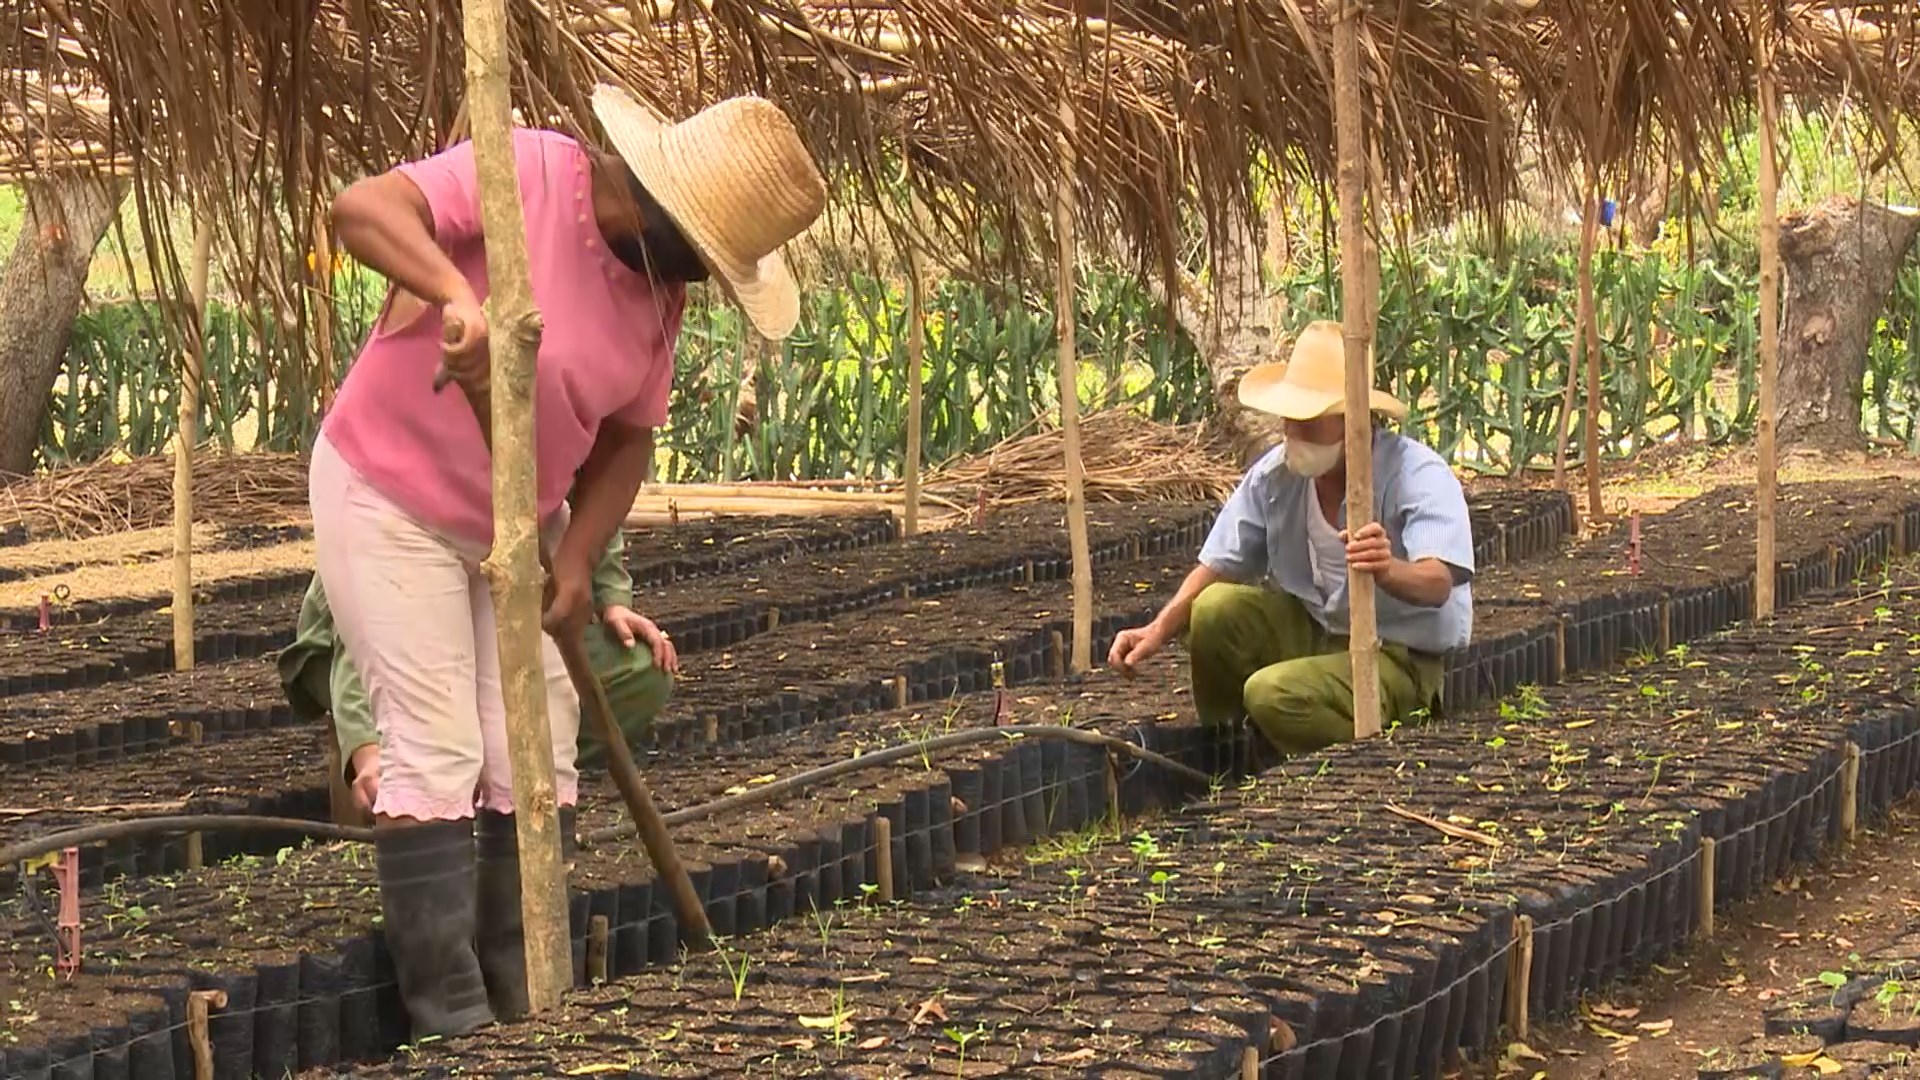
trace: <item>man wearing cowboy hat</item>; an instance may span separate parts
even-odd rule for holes
[[[1286,420],[1286,441],[1253,466],[1227,503],[1200,553],[1199,564],[1152,623],[1117,635],[1108,662],[1125,673],[1186,632],[1196,709],[1203,723],[1223,724],[1245,715],[1282,754],[1296,754],[1352,738],[1352,684],[1346,637],[1348,571],[1371,574],[1376,584],[1383,722],[1390,724],[1434,703],[1441,686],[1443,652],[1467,644],[1471,631],[1472,538],[1464,494],[1454,473],[1434,451],[1406,437],[1375,428],[1372,451],[1375,521],[1350,534],[1344,527],[1344,346],[1340,324],[1321,320],[1305,328],[1288,362],[1263,364],[1244,375],[1238,391],[1242,404]],[[1404,405],[1376,389],[1372,411],[1397,419],[1405,415]]]
[[[415,1038],[460,1034],[527,1010],[516,825],[492,598],[479,567],[493,541],[490,455],[462,395],[436,393],[436,369],[443,365],[471,391],[486,387],[488,271],[477,165],[470,142],[355,183],[335,198],[332,220],[343,249],[392,283],[389,302],[349,373],[313,447],[309,485],[318,569],[335,628],[367,693],[381,751],[374,828],[384,934]],[[532,291],[544,325],[534,369],[535,465],[542,546],[552,554],[543,623],[552,634],[576,634],[595,612],[594,571],[630,510],[653,457],[653,431],[665,422],[687,282],[711,276],[765,338],[783,339],[798,322],[799,298],[780,251],[823,211],[828,188],[790,119],[766,99],[737,96],[671,124],[614,87],[596,86],[591,102],[612,154],[557,132],[515,129],[512,139]],[[540,656],[561,818],[577,803],[579,701],[551,639]]]

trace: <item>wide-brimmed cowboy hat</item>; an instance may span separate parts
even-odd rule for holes
[[[1345,349],[1341,323],[1323,320],[1310,323],[1295,342],[1289,361],[1261,364],[1247,371],[1238,384],[1238,399],[1243,406],[1286,419],[1309,420],[1328,415],[1344,414]],[[1406,406],[1388,394],[1373,388],[1370,398],[1371,410],[1397,419],[1406,416]]]
[[[671,123],[615,86],[600,84],[593,89],[592,109],[616,151],[764,337],[775,340],[787,337],[799,319],[798,291],[779,250],[811,225],[824,208],[827,192],[825,182],[789,118],[774,103],[752,95],[725,99],[678,123]]]

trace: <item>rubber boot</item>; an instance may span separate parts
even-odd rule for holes
[[[375,841],[384,935],[396,970],[401,996],[411,1020],[413,1038],[460,1035],[493,1021],[473,941],[476,916],[474,823],[470,820],[434,822],[380,830]]]
[[[478,911],[475,946],[493,1013],[503,1020],[522,1018],[531,1011],[526,983],[524,928],[521,905],[516,816],[483,809],[478,812],[478,868],[477,883]],[[570,863],[576,851],[574,807],[564,806],[559,809],[562,863]]]

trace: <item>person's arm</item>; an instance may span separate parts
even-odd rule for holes
[[[1172,640],[1185,632],[1189,623],[1193,603],[1206,588],[1226,579],[1216,570],[1202,562],[1189,572],[1174,596],[1161,610],[1151,624],[1162,640]]]
[[[1373,573],[1379,587],[1397,600],[1417,606],[1438,607],[1445,604],[1456,586],[1469,582],[1474,572],[1471,526],[1463,490],[1451,469],[1438,456],[1427,452],[1399,482],[1406,502],[1399,512],[1401,542],[1406,558],[1395,557],[1385,529],[1377,521],[1360,529],[1349,542],[1349,563],[1354,569]]]
[[[596,609],[603,613],[611,607],[630,607],[633,602],[633,582],[625,561],[626,544],[623,530],[617,528],[609,541],[593,574],[593,594]]]
[[[571,518],[555,554],[557,562],[564,559],[589,568],[608,553],[609,542],[625,523],[648,471],[653,448],[651,431],[610,419],[602,423],[594,444],[581,468]]]
[[[355,183],[337,195],[332,205],[332,224],[343,249],[412,296],[442,310],[444,319],[458,324],[459,338],[446,346],[448,360],[471,383],[480,377],[473,369],[484,362],[488,326],[474,289],[447,254],[455,245],[481,238],[477,171],[470,142],[444,152]]]
[[[436,215],[418,181],[399,169],[358,181],[341,192],[332,203],[333,225],[341,245],[350,255],[415,296],[438,306],[473,297],[472,288],[442,247],[442,241],[452,242],[456,237],[436,237]],[[449,173],[457,169],[462,158],[471,169],[471,149],[448,151],[442,158],[461,156],[437,166]],[[444,182],[448,199],[457,198],[459,179],[449,175]],[[455,209],[441,215],[449,226],[463,221]]]

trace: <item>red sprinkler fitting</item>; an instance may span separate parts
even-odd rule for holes
[[[70,978],[79,972],[81,963],[80,882],[80,858],[78,846],[63,849],[53,869],[59,892],[59,910],[57,924],[59,950],[55,967],[64,976]]]

